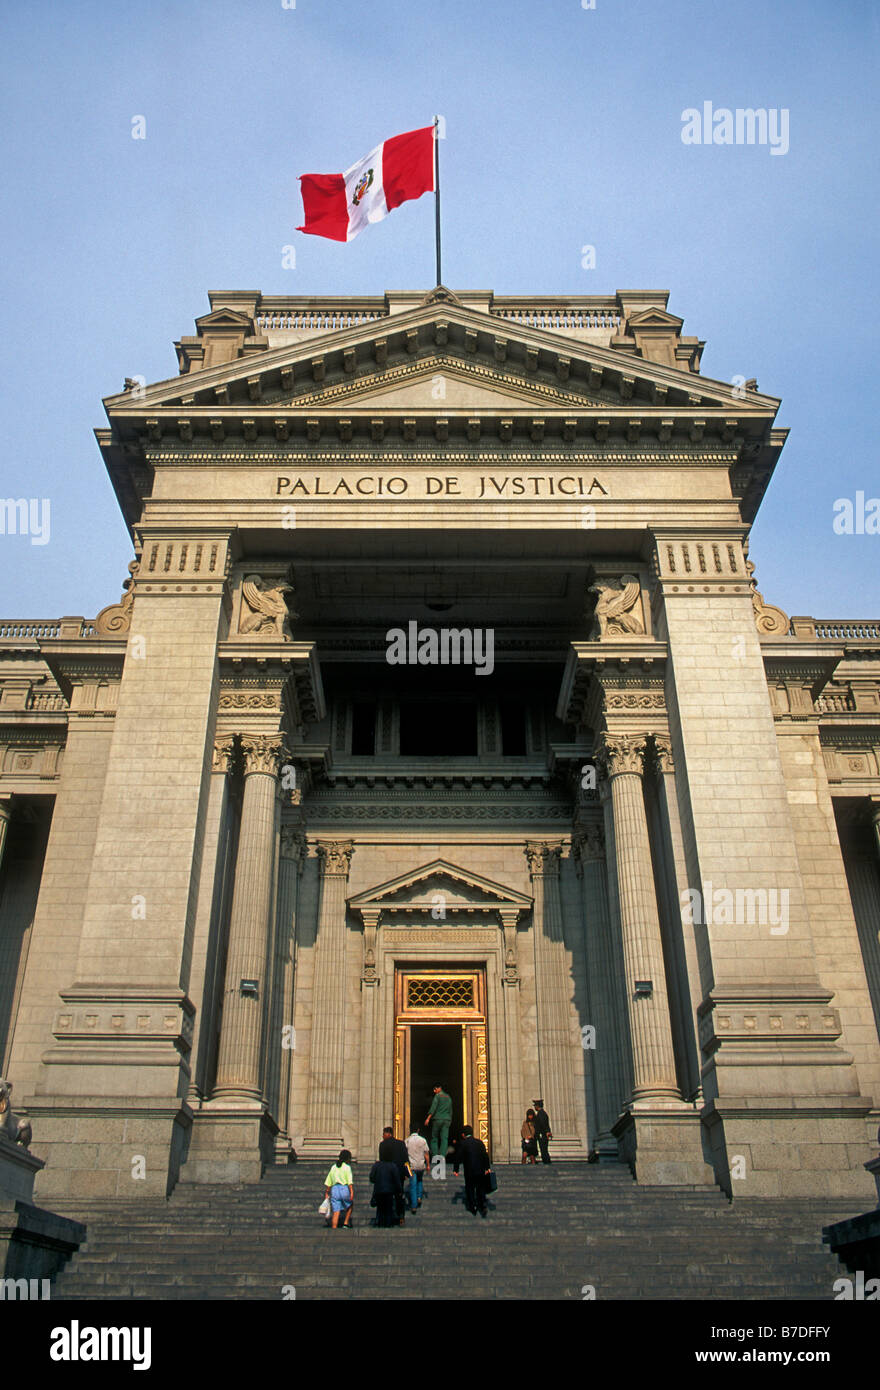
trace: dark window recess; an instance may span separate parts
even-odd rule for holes
[[[375,702],[354,701],[352,707],[352,727],[351,750],[352,755],[373,755],[375,750],[376,707]]]
[[[422,756],[477,756],[477,710],[475,701],[451,698],[446,700],[402,700],[400,707],[400,755],[405,757]]]
[[[527,751],[526,742],[526,706],[523,701],[503,699],[499,703],[499,713],[501,729],[501,750],[503,756],[525,756]]]

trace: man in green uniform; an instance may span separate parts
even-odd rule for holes
[[[439,1084],[434,1086],[434,1097],[428,1115],[424,1122],[425,1126],[432,1121],[431,1136],[431,1150],[432,1156],[439,1154],[445,1158],[448,1146],[448,1138],[452,1115],[452,1100]]]

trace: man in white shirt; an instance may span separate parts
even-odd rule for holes
[[[430,1152],[428,1143],[415,1129],[406,1140],[407,1152],[412,1173],[409,1188],[411,1210],[415,1211],[422,1201],[423,1181]]]

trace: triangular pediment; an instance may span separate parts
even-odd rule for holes
[[[620,408],[635,412],[652,409],[721,410],[765,414],[779,405],[774,398],[751,393],[745,401],[729,384],[708,379],[679,366],[659,364],[620,349],[600,346],[449,301],[435,301],[343,329],[330,330],[148,386],[136,396],[121,394],[106,398],[108,413],[144,418],[166,411],[247,416],[269,409],[339,409],[346,401],[374,403],[377,410],[401,410],[398,392],[404,387],[414,405],[433,371],[447,371],[459,396],[463,385],[473,390],[461,408],[534,408],[538,404],[577,412]],[[663,310],[647,308],[629,322],[649,327],[679,323]],[[221,308],[201,322],[246,323],[236,311]],[[427,407],[441,414],[448,399],[430,399]]]
[[[628,317],[627,324],[628,328],[657,327],[666,327],[672,329],[680,329],[683,325],[683,319],[671,314],[667,311],[656,307],[650,307],[637,313],[632,314]]]
[[[201,330],[208,328],[231,327],[249,329],[253,321],[248,315],[226,308],[221,308],[195,319],[196,327]]]
[[[348,899],[348,907],[362,914],[422,911],[429,912],[436,906],[437,896],[442,894],[444,913],[504,912],[514,918],[520,913],[532,909],[532,898],[441,858],[380,884]]]

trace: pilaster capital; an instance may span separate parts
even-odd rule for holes
[[[524,853],[527,860],[531,876],[558,877],[560,860],[564,846],[562,842],[527,841],[524,847]]]
[[[350,869],[351,859],[354,849],[353,841],[322,841],[317,843],[316,848],[321,867],[322,878],[334,875],[347,877]]]
[[[282,739],[276,735],[255,735],[245,734],[240,737],[240,743],[244,764],[245,777],[257,773],[274,777],[278,775],[280,763],[285,754],[285,747]]]
[[[225,775],[230,771],[235,751],[235,741],[233,735],[215,736],[212,755],[212,772]]]
[[[657,770],[662,774],[672,774],[675,769],[671,740],[670,736],[666,734],[654,734],[654,760]]]
[[[598,736],[595,752],[596,760],[603,765],[609,778],[624,774],[642,776],[647,745],[647,736],[643,734],[612,735],[604,733]]]
[[[298,872],[302,870],[306,852],[306,838],[301,828],[296,825],[282,825],[280,835],[280,855],[295,862]]]
[[[604,859],[605,855],[605,838],[604,827],[599,821],[585,823],[577,828],[572,843],[574,855],[578,872],[582,873],[582,865],[584,861],[592,861]]]

